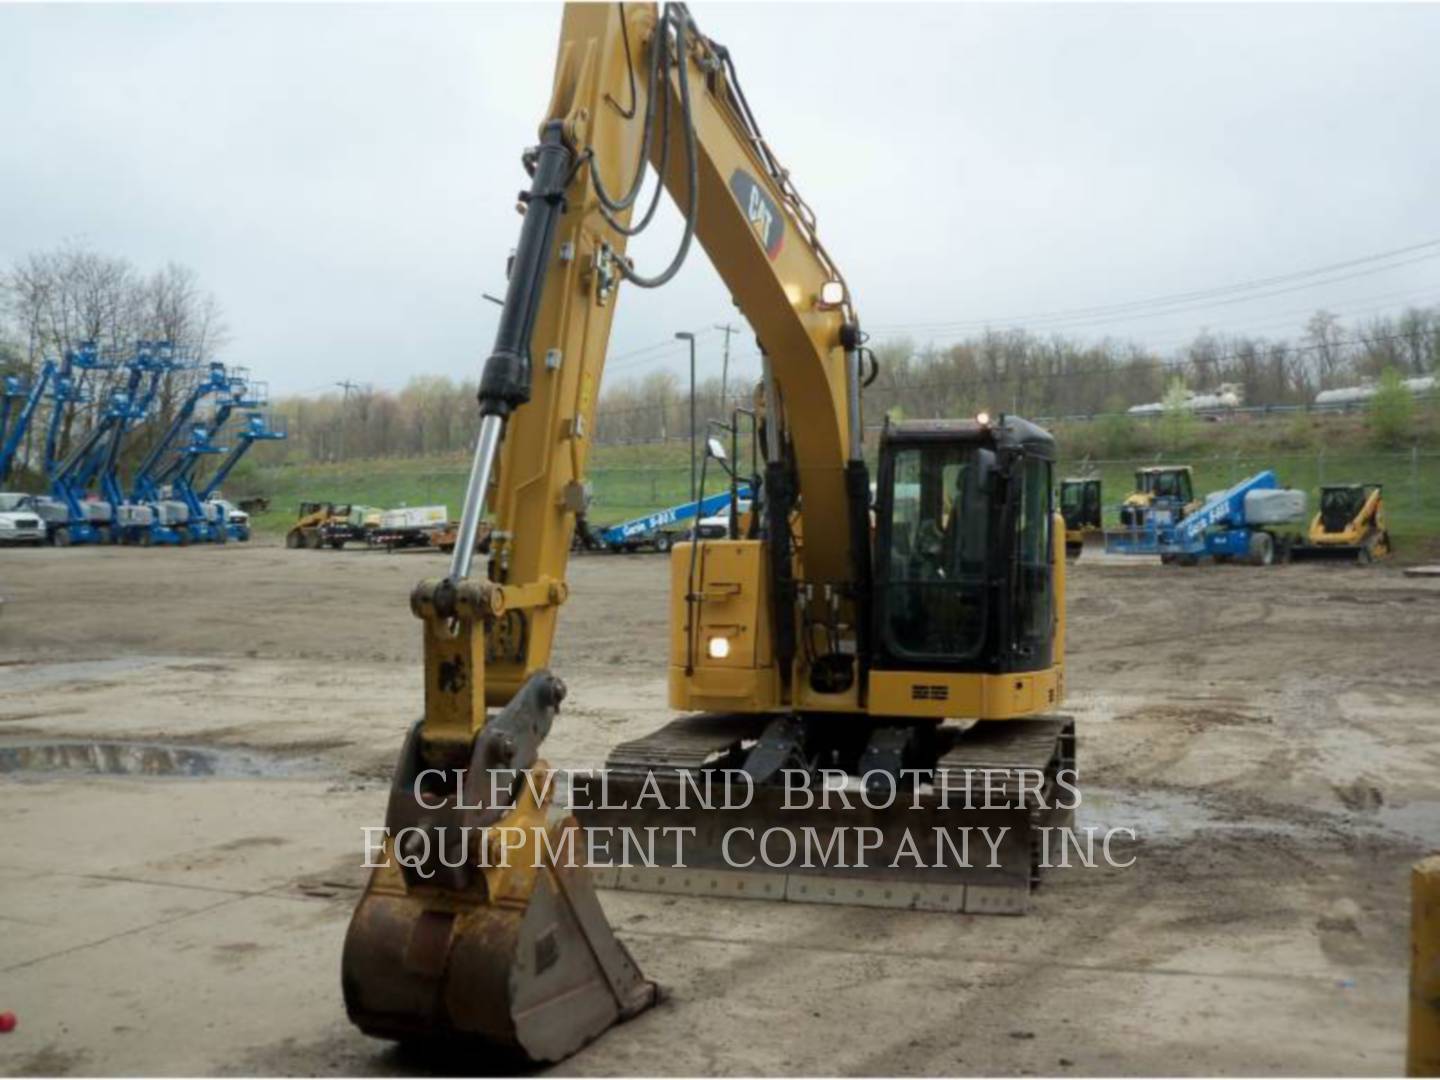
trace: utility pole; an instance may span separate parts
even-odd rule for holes
[[[342,409],[337,437],[339,454],[343,458],[345,450],[345,414],[348,410],[344,407],[349,403],[351,392],[359,392],[360,386],[348,380],[342,380],[334,384],[343,390]]]
[[[692,504],[698,503],[697,482],[696,432],[696,358],[695,333],[682,331],[675,334],[676,339],[689,341],[690,377],[690,499]]]
[[[725,335],[722,365],[721,400],[722,411],[726,406],[726,395],[728,375],[728,366],[730,354],[730,339],[731,335],[738,332],[737,328],[733,327],[727,323],[723,325],[717,325],[713,328],[719,330]]]

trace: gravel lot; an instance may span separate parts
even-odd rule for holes
[[[1080,822],[1137,828],[1133,868],[1054,871],[1024,918],[965,916],[603,893],[617,931],[666,996],[660,1006],[588,1047],[562,1068],[571,1073],[1395,1074],[1402,1071],[1408,955],[1408,865],[1440,840],[1440,581],[1404,578],[1392,567],[1174,568],[1088,557],[1071,573],[1068,672],[1086,795]],[[0,550],[0,884],[0,1007],[18,1014],[17,1030],[0,1036],[0,1073],[407,1074],[445,1066],[483,1072],[484,1060],[420,1061],[353,1031],[340,1004],[339,952],[360,879],[361,826],[382,823],[386,781],[404,730],[420,710],[419,629],[406,604],[412,582],[445,568],[437,555],[298,551],[232,544],[221,548]],[[666,573],[658,556],[578,558],[553,665],[572,690],[545,753],[559,767],[600,765],[609,746],[665,721]],[[206,755],[217,776],[156,776],[191,752]],[[92,774],[80,768],[113,742],[108,761],[149,775]],[[173,748],[147,760],[135,741]]]

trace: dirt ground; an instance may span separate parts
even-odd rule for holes
[[[1135,826],[1134,867],[1054,870],[1025,917],[898,912],[604,892],[601,896],[620,936],[666,995],[661,1005],[582,1050],[561,1071],[582,1074],[1397,1074],[1404,1069],[1409,864],[1440,838],[1440,581],[1409,580],[1390,567],[1175,568],[1084,560],[1071,575],[1068,671],[1085,797],[1080,824]],[[436,555],[312,552],[232,544],[220,549],[0,550],[0,993],[19,1026],[0,1038],[0,1072],[11,1074],[412,1074],[443,1066],[484,1072],[486,1060],[417,1061],[350,1028],[339,997],[339,949],[361,877],[361,826],[383,822],[385,786],[403,731],[420,710],[419,629],[406,604],[410,585],[444,567]],[[664,721],[665,569],[657,556],[577,559],[554,664],[572,690],[546,750],[558,766],[598,766],[610,745]],[[184,748],[166,755],[92,746],[139,741]],[[215,776],[155,775],[203,759]]]

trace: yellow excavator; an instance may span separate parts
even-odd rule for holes
[[[1067,559],[1079,559],[1087,545],[1103,549],[1104,539],[1102,495],[1102,480],[1098,477],[1063,478],[1060,485],[1060,511],[1065,522]]]
[[[1064,522],[1053,506],[1054,440],[1040,427],[1009,416],[889,424],[879,438],[874,504],[863,442],[861,391],[875,367],[844,279],[818,238],[815,219],[758,127],[727,49],[701,33],[683,4],[566,5],[550,105],[524,164],[530,179],[495,342],[480,378],[478,438],[449,573],[416,585],[410,606],[423,625],[425,708],[402,747],[389,798],[383,847],[347,931],[341,975],[348,1016],[368,1034],[404,1040],[468,1037],[535,1061],[556,1060],[655,1001],[655,990],[608,926],[595,885],[956,911],[1021,912],[1039,867],[1039,830],[1068,813],[1055,793],[1073,764],[1074,724],[1053,712],[1064,698]],[[756,333],[763,361],[758,414],[763,463],[750,531],[678,544],[672,551],[668,683],[675,720],[610,754],[606,799],[569,800],[539,751],[567,693],[548,666],[576,518],[586,508],[586,468],[611,320],[621,291],[664,285],[697,239]],[[742,806],[679,816],[698,832],[685,849],[633,864],[585,856],[588,832],[611,824],[675,826],[686,793],[722,769],[754,794]],[[825,842],[860,824],[876,845],[872,861],[773,866],[721,839],[720,823],[751,835],[782,825]],[[651,222],[661,184],[646,208],[639,194],[649,165],[684,214],[684,234],[668,267],[646,275],[626,255],[627,240]],[[914,867],[897,855],[906,824],[947,835],[966,826],[994,827],[994,856]],[[818,794],[877,797],[887,787],[905,794],[889,809],[844,811]],[[475,566],[476,537],[487,503],[494,523],[483,566]],[[651,788],[667,792],[668,813],[636,795]],[[976,772],[984,774],[984,805],[968,797]],[[809,810],[786,810],[797,790],[811,799]],[[966,799],[945,798],[964,780]]]

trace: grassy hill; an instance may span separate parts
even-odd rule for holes
[[[1059,475],[1100,474],[1109,515],[1132,486],[1134,469],[1140,465],[1179,461],[1195,467],[1197,492],[1214,491],[1263,468],[1274,468],[1283,484],[1308,489],[1313,507],[1319,484],[1327,482],[1379,482],[1385,485],[1387,506],[1397,544],[1411,556],[1440,554],[1440,431],[1429,415],[1417,418],[1417,442],[1408,450],[1383,450],[1368,446],[1363,416],[1304,416],[1278,418],[1250,418],[1224,423],[1193,422],[1182,430],[1165,431],[1158,423],[1086,423],[1055,426],[1062,455]],[[296,505],[307,498],[390,506],[442,503],[457,517],[469,466],[468,456],[357,460],[327,464],[294,464],[252,467],[231,495],[265,494],[273,508],[256,522],[261,531],[280,531],[293,519]],[[592,454],[590,476],[595,496],[590,516],[598,523],[612,523],[684,501],[689,491],[689,443],[597,447]],[[725,479],[712,462],[706,492],[722,491]]]
[[[263,531],[281,531],[293,520],[300,501],[324,500],[390,507],[445,504],[454,518],[459,514],[470,466],[469,456],[446,455],[403,459],[369,459],[323,464],[290,464],[252,469],[247,475],[245,487],[235,487],[234,496],[261,494],[271,498],[271,510],[257,518],[257,527]],[[596,522],[611,523],[644,514],[689,498],[689,443],[669,443],[646,446],[600,447],[593,451],[589,478],[594,492],[591,514]],[[723,490],[724,474],[712,464],[707,474],[706,492]]]

